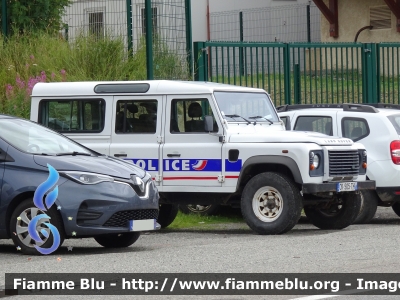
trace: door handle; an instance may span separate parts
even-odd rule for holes
[[[127,157],[127,154],[114,154],[115,157]]]
[[[178,154],[167,154],[167,157],[179,157],[182,155]]]

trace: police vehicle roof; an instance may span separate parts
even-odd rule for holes
[[[182,81],[162,80],[150,80],[146,81],[98,81],[76,82],[37,83],[34,87],[32,93],[32,97],[43,96],[84,96],[93,95],[138,94],[152,95],[157,94],[194,94],[211,93],[216,90],[221,91],[232,91],[265,92],[261,89],[244,87],[210,82]]]

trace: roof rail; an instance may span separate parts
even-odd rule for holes
[[[375,108],[371,106],[367,105],[359,104],[350,104],[346,103],[348,104],[343,104],[343,111],[355,111],[373,113],[378,113],[379,111]]]
[[[396,109],[400,109],[400,105],[392,104],[379,103],[371,104],[359,104],[346,103],[342,104],[306,104],[284,105],[276,107],[278,112],[284,112],[292,110],[306,109],[315,108],[337,108],[335,109],[341,108],[345,111],[355,111],[373,113],[378,113],[377,108]]]
[[[370,106],[380,109],[378,108],[389,109],[399,109],[400,111],[400,105],[396,104],[384,103],[371,103],[373,104],[368,104],[366,105]]]
[[[341,104],[297,104],[291,105],[285,104],[287,105],[284,105],[276,107],[276,109],[278,112],[282,112],[292,110],[304,109],[313,108],[343,108],[343,105]]]

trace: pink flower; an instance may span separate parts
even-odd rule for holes
[[[46,82],[47,77],[45,71],[42,71],[41,74],[41,82]]]
[[[63,68],[60,72],[62,76],[62,81],[66,81],[66,72]]]
[[[30,55],[30,59],[33,60],[35,59],[34,55]]]
[[[11,84],[7,84],[6,89],[6,98],[9,99],[13,96],[14,92],[13,91],[13,86]]]
[[[52,80],[56,79],[55,78],[55,74],[56,73],[52,72],[51,77]]]
[[[18,88],[23,89],[25,86],[25,82],[21,80],[21,79],[18,75],[16,78],[16,83],[18,87]]]

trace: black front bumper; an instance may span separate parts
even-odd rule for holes
[[[318,183],[303,184],[302,187],[302,193],[305,194],[312,194],[330,192],[337,192],[337,184],[340,182],[330,182],[328,183],[324,183],[316,184]],[[365,181],[361,181],[357,182],[357,186],[358,190],[375,190],[376,186],[375,181],[371,180],[367,180]]]

